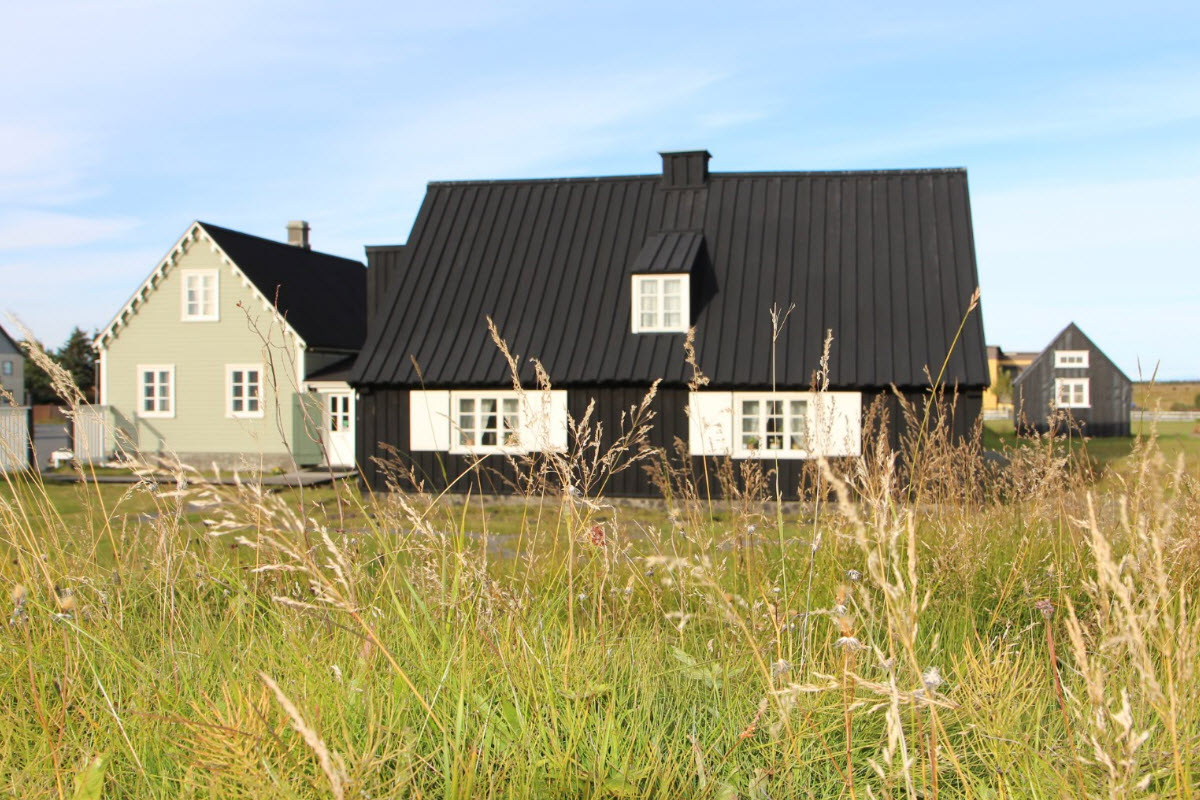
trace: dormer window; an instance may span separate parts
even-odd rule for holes
[[[182,320],[187,321],[215,321],[219,320],[218,303],[218,270],[187,270],[182,273]]]
[[[690,319],[689,299],[690,295],[688,273],[632,276],[632,333],[686,332]]]
[[[1054,353],[1055,368],[1087,368],[1089,365],[1089,351],[1085,350],[1056,350]]]

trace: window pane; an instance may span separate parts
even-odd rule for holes
[[[473,399],[466,399],[464,398],[459,401],[460,412],[465,414],[474,412],[475,403]]]
[[[666,295],[673,295],[678,296],[681,292],[681,287],[682,281],[677,278],[668,278],[663,280],[663,293]]]
[[[640,281],[640,292],[643,296],[650,295],[658,295],[658,284],[656,279],[651,278],[649,279],[644,279]]]
[[[682,327],[682,319],[680,313],[676,311],[677,312],[668,312],[664,313],[663,322],[663,327],[669,329],[677,329]]]
[[[656,320],[656,314],[644,312],[640,316],[640,326],[644,329],[649,329],[657,327]]]

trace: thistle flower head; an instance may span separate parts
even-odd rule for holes
[[[922,675],[922,681],[926,689],[930,692],[935,692],[938,688],[944,684],[944,680],[940,673],[940,670],[935,666],[930,666]]]
[[[1056,608],[1052,601],[1044,598],[1034,603],[1034,608],[1039,611],[1040,611],[1044,618],[1048,619],[1052,618]]]

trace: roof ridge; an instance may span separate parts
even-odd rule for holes
[[[310,248],[304,248],[285,242],[206,222],[202,220],[195,220],[197,224],[208,230],[214,229],[220,232],[244,237],[283,248],[290,248],[290,252],[303,253],[350,262],[362,266],[362,262],[342,256]]]
[[[708,180],[786,177],[824,177],[829,176],[846,177],[893,176],[935,174],[966,174],[967,168],[963,166],[947,167],[893,168],[826,170],[760,171],[710,172]],[[662,180],[662,173],[628,175],[521,178],[432,180],[427,183],[427,187],[486,185],[513,185],[575,183],[626,182],[649,180]],[[695,189],[701,187],[695,186],[671,188]]]

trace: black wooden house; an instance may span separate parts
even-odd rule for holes
[[[1132,381],[1072,322],[1013,380],[1014,424],[1020,431],[1045,433],[1051,430],[1066,432],[1069,426],[1076,426],[1085,436],[1129,436],[1132,404]]]
[[[484,454],[502,475],[506,455],[569,446],[567,418],[581,418],[590,401],[609,435],[655,380],[661,380],[651,441],[672,455],[678,438],[692,455],[769,460],[793,494],[804,459],[859,454],[864,410],[878,397],[897,418],[895,390],[919,402],[944,364],[943,384],[957,391],[953,428],[964,435],[976,424],[988,376],[981,313],[967,309],[978,283],[965,169],[834,172],[709,173],[707,151],[662,154],[662,174],[574,179],[431,182],[406,245],[368,247],[371,313],[367,340],[349,380],[360,392],[357,453],[369,483],[384,488],[374,458],[394,450],[434,488]],[[554,382],[550,394],[513,392],[508,366],[487,334],[487,316],[522,361],[521,384],[532,388],[536,379],[527,359],[538,358]],[[642,470],[628,470],[605,488],[613,495],[654,495],[656,487]],[[695,392],[687,388],[693,372],[684,355],[685,331],[694,326],[697,363],[710,382]],[[832,330],[828,393],[811,393],[827,330]],[[774,343],[770,309],[794,307]],[[504,491],[499,479],[487,490]]]

